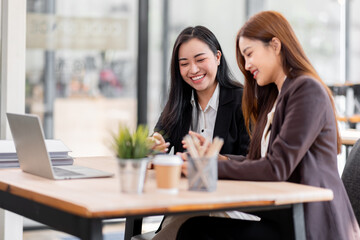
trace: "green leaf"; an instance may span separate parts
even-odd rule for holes
[[[149,130],[147,126],[143,125],[139,125],[134,133],[130,133],[129,128],[119,125],[119,131],[117,135],[113,135],[114,143],[114,147],[116,154],[118,158],[127,159],[134,159],[143,158],[149,155],[152,151],[150,142],[148,138]]]

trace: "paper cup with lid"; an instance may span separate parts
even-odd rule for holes
[[[181,176],[181,168],[183,161],[178,155],[172,155],[163,154],[155,156],[153,161],[154,167],[155,165],[156,177],[157,187],[158,191],[171,194],[177,194],[179,190],[179,184]]]

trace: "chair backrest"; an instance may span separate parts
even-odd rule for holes
[[[342,180],[343,182],[351,203],[354,213],[359,224],[360,222],[360,138],[354,145],[350,152],[345,165],[342,176]]]

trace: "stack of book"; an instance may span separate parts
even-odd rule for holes
[[[60,140],[45,140],[46,146],[48,152],[53,165],[55,166],[64,165],[73,165],[73,158],[69,155],[70,149]],[[14,143],[12,140],[0,140],[0,168],[4,168],[19,167],[19,164]]]

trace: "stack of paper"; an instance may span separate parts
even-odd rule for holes
[[[45,140],[47,150],[51,159],[53,165],[73,165],[73,158],[67,154],[71,151],[61,140]],[[12,140],[0,140],[0,168],[19,167],[19,164],[14,143]]]

